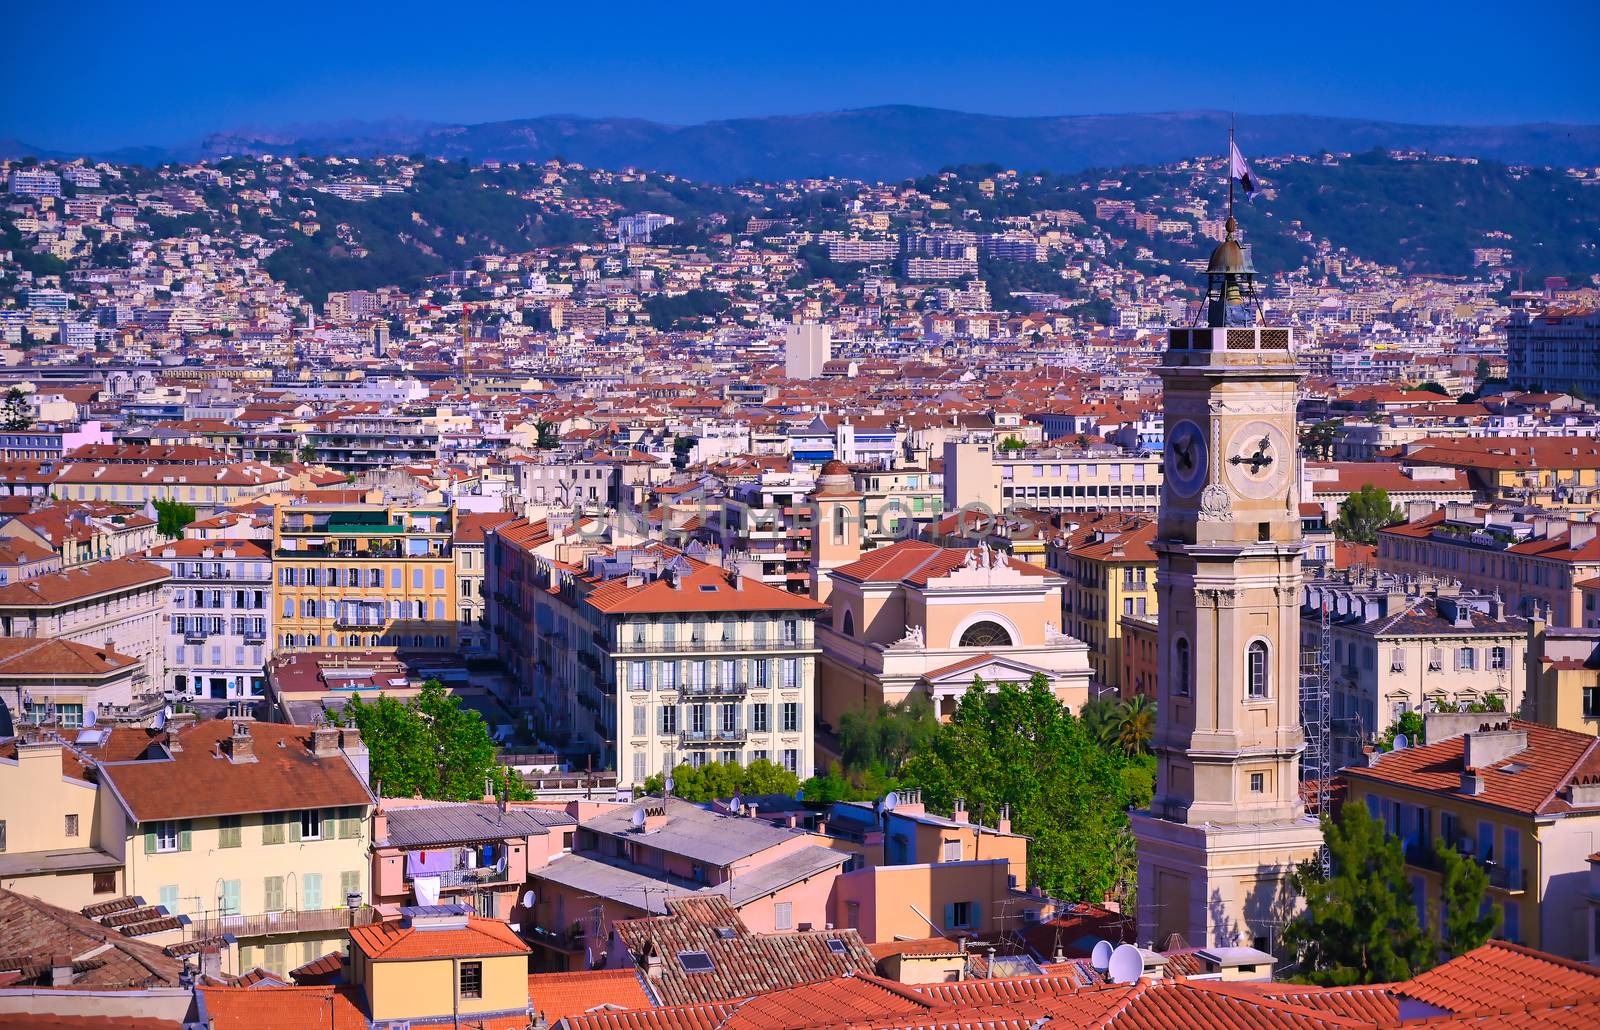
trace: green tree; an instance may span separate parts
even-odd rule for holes
[[[1339,538],[1356,543],[1376,544],[1378,529],[1403,521],[1404,516],[1398,507],[1392,504],[1386,489],[1367,483],[1348,495],[1339,505],[1339,513],[1334,523],[1334,529]]]
[[[1464,855],[1442,839],[1436,839],[1432,844],[1440,863],[1441,887],[1441,903],[1443,907],[1442,930],[1439,949],[1443,960],[1459,956],[1482,945],[1501,923],[1502,906],[1487,907],[1483,903],[1487,895],[1488,873],[1474,858]]]
[[[697,768],[687,763],[680,764],[672,770],[672,796],[689,802],[704,803],[716,799],[727,799],[734,796],[781,795],[793,798],[800,790],[800,781],[796,775],[767,760],[755,760],[745,767],[735,763],[711,762]],[[664,777],[659,773],[647,778],[638,792],[642,795],[661,795],[664,788]]]
[[[405,797],[416,795],[431,799],[461,801],[484,797],[486,783],[494,793],[504,793],[516,801],[531,798],[531,792],[515,772],[496,763],[496,746],[480,713],[462,705],[460,698],[448,692],[438,680],[427,680],[418,694],[405,702],[383,695],[374,703],[364,702],[357,693],[333,719],[337,724],[358,727],[370,755],[370,777],[389,796]]]
[[[1391,724],[1379,740],[1384,751],[1392,750],[1397,734],[1405,734],[1410,745],[1422,744],[1425,724],[1423,715],[1420,711],[1413,709],[1403,712],[1397,720]]]
[[[298,461],[305,464],[310,464],[318,461],[318,452],[314,445],[306,443],[299,448],[296,454]]]
[[[1326,986],[1395,982],[1407,979],[1431,966],[1437,943],[1422,928],[1404,868],[1401,840],[1386,834],[1382,825],[1368,814],[1363,804],[1346,804],[1337,822],[1323,818],[1323,833],[1331,858],[1332,876],[1325,878],[1316,862],[1303,863],[1293,875],[1294,887],[1305,902],[1302,912],[1285,927],[1283,942],[1300,956],[1300,981]]]
[[[1113,746],[1117,738],[1119,727],[1119,705],[1114,699],[1107,697],[1091,699],[1080,707],[1078,716],[1090,738],[1104,746]]]
[[[1146,752],[1153,738],[1156,710],[1144,695],[1136,695],[1120,703],[1117,710],[1116,739],[1125,754],[1132,757]]]
[[[1035,675],[1024,687],[1002,682],[993,692],[976,679],[947,723],[940,725],[930,744],[911,754],[901,769],[904,784],[922,789],[925,803],[935,810],[951,811],[958,798],[980,819],[994,820],[1003,806],[1010,806],[1014,831],[1032,837],[1029,877],[1053,896],[1096,900],[1133,879],[1131,871],[1106,860],[1119,854],[1119,838],[1127,830],[1126,808],[1145,799],[1135,798],[1121,772],[1131,761],[1116,748],[1103,747],[1054,695],[1045,676]]]
[[[185,528],[197,518],[197,510],[195,506],[172,499],[161,498],[154,501],[153,506],[157,514],[157,529],[159,534],[169,539],[178,539],[183,536]]]
[[[890,776],[897,774],[908,756],[928,745],[940,727],[929,698],[913,694],[897,704],[882,704],[876,710],[847,712],[841,717],[839,729],[840,753],[844,769],[852,774],[874,771]]]
[[[1022,438],[1009,436],[1002,440],[999,446],[1001,451],[1018,451],[1026,449],[1027,444]]]
[[[1324,419],[1300,429],[1299,438],[1302,455],[1309,459],[1327,460],[1331,457],[1338,433],[1343,423],[1337,419]]]
[[[26,395],[20,388],[12,387],[6,393],[3,405],[0,409],[0,429],[13,432],[26,431],[33,425],[34,419]]]
[[[537,433],[537,438],[535,446],[539,449],[549,450],[559,448],[560,444],[559,424],[553,421],[541,419],[536,423]]]
[[[1419,391],[1430,392],[1448,398],[1449,396],[1448,391],[1439,383],[1432,381],[1426,381],[1415,387]]]

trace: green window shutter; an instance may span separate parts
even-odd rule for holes
[[[317,910],[323,908],[322,877],[320,873],[306,873],[302,879],[303,891],[303,898],[302,911]]]
[[[264,878],[263,887],[263,909],[268,912],[281,911],[285,908],[284,901],[284,878],[280,876],[270,876]]]
[[[180,823],[179,832],[179,850],[182,852],[187,852],[191,850],[192,844],[192,835],[190,822],[185,820]]]
[[[322,839],[331,840],[339,836],[342,829],[341,821],[343,810],[338,808],[328,808],[321,811]]]
[[[237,816],[222,818],[219,825],[219,848],[238,848],[242,846],[242,818]]]
[[[344,839],[353,839],[360,836],[360,809],[355,807],[340,809],[339,838]]]
[[[221,900],[223,915],[241,915],[241,904],[242,884],[240,880],[224,880],[222,887],[222,896]]]
[[[144,853],[148,855],[155,853],[157,847],[156,834],[153,828],[145,832],[144,837]]]
[[[290,842],[300,842],[302,838],[301,833],[301,817],[299,812],[291,812],[286,814],[288,825],[288,838]]]
[[[351,870],[340,873],[340,896],[337,902],[341,905],[346,904],[346,899],[351,893],[360,893],[360,871]]]
[[[267,813],[263,819],[262,830],[262,841],[264,845],[280,844],[284,843],[284,826],[282,813]]]

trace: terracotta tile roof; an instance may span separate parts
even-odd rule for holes
[[[321,758],[310,754],[311,729],[280,724],[250,722],[255,762],[234,762],[222,749],[223,742],[231,736],[233,720],[204,720],[178,733],[179,750],[172,752],[170,760],[101,762],[100,775],[138,822],[314,808],[370,805],[373,800],[343,753]],[[204,792],[191,789],[194,783],[206,783]]]
[[[352,945],[373,959],[399,960],[447,957],[470,957],[529,953],[530,949],[503,921],[471,916],[465,928],[422,928],[408,926],[398,919],[352,928],[349,935]]]
[[[661,958],[661,975],[651,978],[650,985],[664,1005],[678,1005],[748,997],[850,973],[871,973],[876,965],[856,930],[753,934],[744,925],[726,898],[716,895],[668,899],[668,915],[618,921],[613,928],[636,962],[643,963],[652,952]],[[703,952],[710,960],[711,970],[687,971],[680,956],[687,952]],[[840,953],[828,945],[829,940],[839,941]]]
[[[0,587],[0,607],[18,607],[33,608],[58,605],[111,592],[143,586],[153,586],[169,578],[169,573],[159,566],[136,558],[124,558],[111,561],[97,562],[43,575]]]
[[[889,941],[866,945],[869,952],[876,960],[881,961],[886,958],[899,955],[917,958],[959,956],[965,956],[965,951],[961,943],[944,937],[918,939]]]
[[[596,585],[586,599],[598,611],[615,614],[704,612],[793,611],[820,611],[827,607],[809,598],[762,583],[750,577],[742,577],[737,589],[731,574],[724,569],[685,558],[694,568],[675,583],[659,577],[635,586],[629,586],[627,577],[620,576]]]
[[[75,974],[72,987],[80,989],[135,989],[176,986],[182,963],[164,953],[160,947],[128,938],[90,918],[11,891],[0,889],[0,970],[21,970],[23,981],[43,979],[42,986],[49,986],[53,957],[64,955],[72,958]]]
[[[1576,776],[1600,773],[1600,744],[1593,735],[1509,719],[1510,728],[1528,733],[1527,747],[1511,756],[1480,769],[1484,783],[1483,793],[1469,797],[1460,793],[1466,735],[1461,735],[1436,743],[1384,754],[1376,766],[1348,767],[1342,772],[1348,781],[1385,783],[1416,790],[1449,794],[1470,802],[1528,814],[1555,815],[1575,810],[1557,793]],[[1485,715],[1486,724],[1497,717]]]
[[[0,677],[65,676],[85,679],[106,677],[139,665],[139,659],[108,650],[57,638],[0,638]]]
[[[529,998],[535,1013],[549,1023],[596,1009],[623,1010],[650,1008],[655,1004],[638,969],[608,969],[536,974],[528,976]]]
[[[1600,969],[1564,959],[1509,942],[1495,940],[1393,987],[1398,995],[1458,1013],[1507,1004],[1522,1005],[1561,1001],[1579,997],[1600,998]]]
[[[149,1017],[45,1014],[13,1012],[0,1014],[0,1028],[20,1030],[181,1030],[182,1021],[170,1021]]]
[[[916,540],[903,540],[887,546],[875,549],[857,560],[837,567],[832,573],[863,582],[907,582],[919,586],[926,585],[929,580],[944,576],[966,562],[971,554],[970,548],[948,548]],[[1002,556],[1002,560],[1013,569],[1027,575],[1056,579],[1055,574],[1037,566]]]
[[[369,1024],[363,1012],[359,989],[351,985],[296,987],[206,986],[197,990],[203,1013],[210,1019],[206,1030],[306,1030],[313,1027],[323,1030],[368,1030]]]

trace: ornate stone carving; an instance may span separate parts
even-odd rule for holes
[[[1232,498],[1226,488],[1217,483],[1212,483],[1204,488],[1201,494],[1199,512],[1199,520],[1210,522],[1231,522],[1234,516]]]
[[[918,626],[907,625],[905,635],[891,646],[894,649],[920,650],[925,648],[925,635],[922,627]]]

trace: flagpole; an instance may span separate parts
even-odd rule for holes
[[[1228,199],[1228,218],[1233,218],[1234,190],[1234,178],[1232,166],[1232,155],[1235,144],[1235,115],[1230,112],[1229,145],[1227,161]]]

